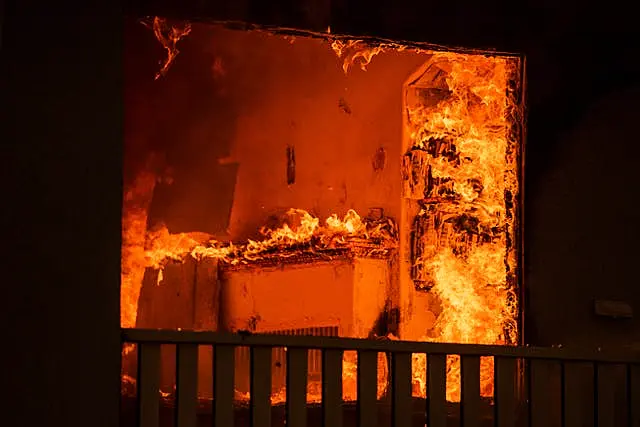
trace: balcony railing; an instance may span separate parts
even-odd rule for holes
[[[343,418],[342,377],[343,352],[358,351],[356,423],[358,427],[378,427],[377,365],[379,352],[386,353],[390,359],[388,398],[386,404],[390,409],[390,425],[394,427],[443,427],[451,425],[451,404],[446,401],[447,355],[459,355],[461,363],[461,400],[457,417],[463,427],[490,425],[499,427],[530,426],[611,426],[640,427],[640,358],[599,352],[578,354],[561,348],[538,348],[352,339],[331,337],[223,334],[207,332],[126,329],[122,333],[123,343],[138,344],[137,395],[137,426],[142,427],[159,427],[161,407],[159,396],[161,355],[160,350],[162,344],[176,344],[176,376],[174,427],[197,427],[198,423],[198,346],[213,346],[213,409],[210,423],[217,427],[233,427],[236,408],[234,398],[234,361],[237,347],[248,347],[250,352],[250,398],[247,409],[250,427],[271,427],[272,348],[286,348],[286,392],[285,421],[287,427],[306,427],[308,423],[307,385],[309,349],[321,352],[322,394],[318,424],[327,427],[348,427]],[[427,397],[416,419],[416,406],[412,394],[412,354],[427,354]],[[492,357],[494,362],[494,395],[489,401],[491,417],[486,419],[487,400],[480,395],[480,357]]]

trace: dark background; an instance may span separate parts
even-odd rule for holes
[[[1,165],[2,199],[2,356],[2,386],[6,390],[0,424],[10,426],[117,426],[119,379],[119,333],[118,296],[122,165],[122,4],[100,1],[71,6],[58,2],[44,6],[5,0],[1,42],[2,104]],[[638,241],[637,209],[640,99],[634,14],[608,1],[591,10],[554,2],[515,6],[504,3],[388,1],[372,10],[370,1],[334,1],[330,10],[323,1],[290,2],[138,2],[126,6],[130,12],[149,14],[165,12],[192,17],[207,15],[322,30],[330,23],[333,33],[365,34],[435,43],[523,52],[527,55],[528,91],[528,134],[526,164],[526,232],[527,340],[536,345],[628,347],[640,342],[639,321],[598,318],[592,313],[595,298],[622,300],[640,311],[640,293],[637,289]]]

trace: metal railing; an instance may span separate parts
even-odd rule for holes
[[[176,386],[174,427],[194,427],[198,425],[197,404],[198,346],[213,346],[213,425],[217,427],[234,427],[234,363],[236,347],[250,348],[250,377],[249,424],[253,427],[271,427],[271,408],[272,348],[286,348],[286,427],[303,427],[307,425],[307,383],[309,350],[321,350],[322,376],[321,416],[324,427],[347,427],[343,420],[342,365],[344,351],[358,351],[356,422],[358,427],[374,427],[379,425],[376,407],[379,403],[377,392],[377,353],[386,353],[390,359],[389,400],[392,427],[425,426],[446,427],[451,417],[446,397],[447,355],[459,355],[461,366],[461,401],[459,407],[460,424],[464,427],[486,425],[480,414],[485,401],[480,394],[481,357],[492,357],[494,362],[494,394],[491,400],[492,415],[489,424],[499,427],[526,426],[611,426],[640,427],[640,358],[597,351],[579,354],[560,348],[538,348],[352,339],[332,337],[224,334],[209,332],[125,329],[122,333],[123,343],[137,344],[138,360],[137,383],[137,426],[142,427],[158,427],[161,420],[159,394],[161,354],[160,349],[163,344],[176,344]],[[421,410],[424,416],[416,425],[414,400],[412,396],[412,354],[427,354],[427,397]]]

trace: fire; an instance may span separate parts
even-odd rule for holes
[[[122,238],[121,275],[121,326],[127,328],[135,327],[136,323],[138,300],[140,293],[144,272],[147,265],[144,248],[146,238],[148,209],[156,182],[156,175],[146,170],[139,174],[129,188],[125,190],[123,204]]]
[[[348,74],[350,67],[358,62],[361,70],[366,71],[366,68],[375,56],[384,51],[386,47],[382,45],[368,46],[362,40],[348,40],[344,41],[336,38],[331,44],[332,49],[340,59],[343,59],[343,63],[342,67],[345,74]]]
[[[342,370],[343,374],[342,381],[342,396],[344,401],[351,402],[357,401],[357,352],[353,351],[346,351],[343,357]],[[384,354],[380,353],[378,359],[377,395],[378,399],[382,398],[387,391],[388,377],[388,370],[386,358]],[[309,403],[322,403],[322,381],[308,381],[307,386],[307,394],[306,401]],[[280,390],[272,393],[270,399],[272,405],[280,405],[286,403],[286,386]],[[235,392],[235,399],[242,402],[249,402],[251,396],[250,392]]]
[[[430,81],[423,88],[417,83],[416,96],[408,101],[405,110],[405,129],[409,142],[408,152],[426,160],[421,163],[408,162],[406,175],[426,183],[419,196],[411,199],[417,213],[414,220],[423,226],[415,236],[421,251],[413,261],[419,277],[413,279],[418,292],[429,292],[436,296],[441,309],[433,329],[414,339],[439,342],[510,345],[517,343],[517,297],[515,293],[516,256],[513,242],[516,226],[513,202],[519,193],[515,147],[518,143],[511,129],[517,107],[509,94],[509,84],[515,72],[515,62],[509,58],[483,55],[421,51],[431,56],[424,74]],[[135,327],[138,299],[145,268],[161,269],[169,261],[182,261],[189,257],[197,259],[213,258],[229,264],[246,264],[266,259],[291,257],[306,253],[323,253],[330,256],[338,251],[350,251],[363,255],[385,254],[396,249],[400,237],[395,223],[389,219],[375,220],[363,217],[351,209],[341,219],[336,213],[323,220],[302,209],[290,209],[279,228],[259,230],[263,238],[244,242],[219,242],[202,233],[173,234],[165,227],[147,230],[147,212],[157,177],[145,171],[125,194],[123,222],[121,321],[123,327]],[[370,45],[361,40],[331,38],[331,47],[342,62],[341,67],[346,75],[354,64],[365,70],[375,56],[387,50],[404,50],[403,46],[388,44]],[[154,33],[169,54],[155,78],[165,74],[178,53],[176,43],[191,31],[189,24],[181,29],[170,27],[160,17],[153,20]],[[347,351],[343,361],[343,394],[345,400],[356,400],[357,356]],[[460,357],[449,356],[447,370],[447,400],[460,401]],[[414,354],[412,361],[414,396],[426,397],[426,355]],[[483,358],[481,362],[481,395],[487,397],[493,396],[493,359]],[[387,383],[386,358],[382,355],[379,361],[378,396],[385,395]],[[319,383],[309,383],[308,399],[312,402],[320,401]],[[272,395],[272,403],[284,402],[284,392]],[[248,399],[248,395],[237,395],[240,400]]]
[[[434,105],[410,104],[407,112],[412,149],[428,153],[428,180],[432,186],[418,216],[435,232],[421,236],[424,251],[416,262],[426,274],[431,285],[430,291],[438,296],[442,309],[435,326],[435,335],[422,339],[443,342],[486,344],[515,344],[517,337],[517,308],[513,285],[515,254],[511,240],[515,234],[514,214],[507,206],[518,191],[516,163],[511,152],[514,142],[510,131],[512,106],[508,94],[508,83],[512,70],[508,59],[486,56],[436,53],[432,60],[429,72],[443,97]],[[460,378],[459,357],[450,357],[448,363],[447,399],[458,402],[460,396]],[[493,362],[485,357],[481,362],[481,394],[488,397],[493,396]],[[425,357],[414,359],[414,375],[424,378]],[[425,395],[421,384],[419,395]]]
[[[322,222],[303,209],[289,209],[286,221],[281,227],[274,229],[262,228],[261,233],[264,238],[259,241],[250,240],[245,244],[236,245],[209,240],[205,233],[180,233],[172,234],[163,226],[153,231],[144,232],[146,224],[146,214],[142,220],[138,217],[140,209],[126,209],[124,224],[135,223],[136,228],[125,228],[124,238],[131,243],[123,254],[121,323],[123,327],[135,327],[135,319],[144,270],[148,268],[160,269],[159,286],[162,280],[162,267],[169,261],[184,261],[188,255],[196,259],[213,258],[232,264],[254,262],[271,256],[288,257],[307,252],[342,250],[348,249],[358,253],[374,254],[391,250],[395,247],[397,236],[396,226],[391,220],[362,219],[355,210],[349,210],[341,220],[335,213]],[[355,401],[357,397],[357,352],[345,352],[343,362],[343,396],[346,401]],[[387,381],[386,359],[382,353],[379,358],[378,383],[378,396],[382,397],[386,391]],[[312,402],[321,402],[321,382],[309,382],[307,401]],[[271,400],[273,404],[285,403],[286,389],[272,395]],[[248,401],[250,394],[237,392],[236,400]],[[146,174],[142,176],[152,183],[151,177]],[[362,245],[364,240],[370,245]],[[130,347],[124,354],[131,352]]]
[[[279,229],[269,229],[263,228],[260,233],[265,237],[260,241],[249,240],[245,243],[237,245],[210,240],[206,233],[181,233],[171,234],[165,226],[153,231],[146,231],[146,213],[145,209],[126,208],[126,200],[123,224],[122,289],[121,323],[123,327],[135,327],[137,304],[145,268],[161,269],[169,261],[183,261],[188,256],[198,259],[213,258],[232,264],[247,263],[271,256],[290,257],[306,252],[354,249],[357,253],[376,254],[391,250],[395,244],[397,233],[395,224],[389,220],[364,220],[353,210],[349,210],[341,220],[336,214],[329,216],[322,225],[319,219],[304,210],[298,209],[289,210],[286,221]],[[151,182],[156,183],[146,174],[142,177]],[[363,241],[369,242],[364,246]]]
[[[514,62],[504,57],[436,52],[428,52],[433,55],[431,62],[435,89],[447,95],[434,103],[408,105],[406,114],[412,149],[428,153],[428,168],[424,171],[414,169],[409,173],[420,174],[435,187],[423,202],[423,208],[418,215],[431,223],[434,230],[443,223],[471,219],[472,224],[459,226],[471,228],[470,232],[450,242],[451,229],[443,228],[431,236],[416,236],[425,243],[422,256],[415,260],[416,264],[430,276],[431,285],[430,292],[438,296],[442,309],[435,326],[435,332],[412,338],[427,341],[484,344],[514,344],[517,340],[517,298],[514,291],[515,253],[512,242],[515,231],[514,214],[507,206],[518,193],[517,167],[513,148],[517,142],[511,132],[515,103],[508,97],[508,85],[514,71]],[[342,62],[344,74],[357,62],[364,71],[374,56],[388,49],[401,50],[405,47],[388,44],[369,47],[363,41],[335,39],[330,46]],[[449,401],[460,401],[460,376],[459,357],[448,358],[447,397]],[[426,355],[415,354],[413,360],[414,395],[426,397]],[[493,395],[493,360],[484,357],[481,361],[481,394],[487,398]]]
[[[121,327],[132,328],[136,326],[137,311],[139,298],[145,269],[149,267],[160,268],[168,260],[183,260],[189,249],[206,240],[208,236],[202,233],[192,233],[170,234],[165,227],[149,232],[147,228],[148,216],[148,210],[157,180],[157,176],[149,170],[143,170],[124,193],[123,208],[121,272]]]
[[[205,233],[183,233],[171,234],[166,227],[162,226],[161,228],[147,233],[145,256],[145,261],[146,267],[161,269],[164,264],[169,260],[178,261],[184,261],[185,257],[188,255],[192,248],[198,247],[201,243],[208,240],[209,236]]]
[[[187,23],[182,27],[171,26],[167,23],[166,19],[158,17],[154,17],[152,23],[150,24],[143,22],[143,24],[152,28],[156,38],[160,42],[167,52],[167,57],[161,64],[161,69],[155,74],[155,79],[165,76],[179,52],[177,48],[177,43],[191,32],[191,25]]]

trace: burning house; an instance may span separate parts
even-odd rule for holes
[[[448,49],[437,46],[339,35],[257,27],[227,23],[185,23],[153,18],[127,26],[125,88],[125,195],[123,203],[121,327],[156,329],[192,329],[230,332],[330,336],[505,345],[518,345],[521,333],[520,238],[523,115],[523,59],[517,55]],[[286,370],[284,350],[275,349],[273,359],[272,402],[280,402]],[[248,398],[248,353],[238,350],[235,376],[237,400]],[[355,400],[355,354],[345,353],[343,364],[343,399]],[[210,397],[211,351],[201,349],[199,370],[201,397]],[[320,359],[310,352],[308,401],[319,400]],[[425,397],[425,358],[413,355],[413,395]],[[459,359],[449,357],[447,399],[459,401]],[[173,385],[173,353],[164,348],[162,390],[170,395]],[[493,395],[493,361],[482,359],[481,390],[483,396]],[[128,347],[123,352],[124,379],[135,375],[135,349]],[[387,383],[387,359],[381,354],[378,365],[378,396],[384,396]]]
[[[640,372],[635,258],[638,250],[635,175],[638,96],[631,14],[578,16],[570,8],[550,10],[535,5],[396,2],[379,5],[344,0],[175,2],[130,2],[122,4],[44,5],[9,1],[0,20],[4,113],[2,132],[6,200],[4,237],[6,397],[3,425],[181,426],[216,425],[359,426],[529,425],[640,425]],[[515,55],[441,47],[470,46],[527,53],[531,143],[527,158],[527,270],[521,273],[522,60]],[[443,46],[402,41],[429,41]]]

